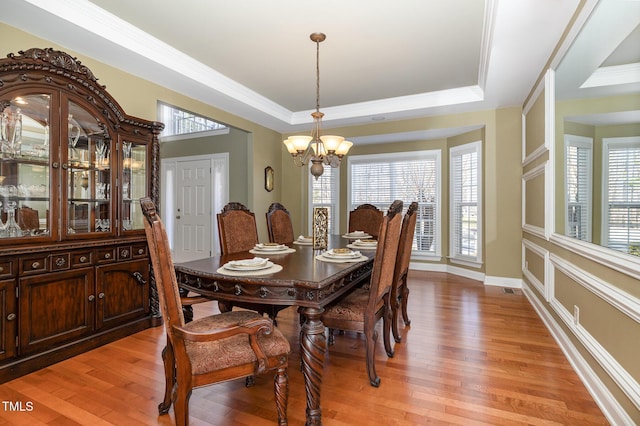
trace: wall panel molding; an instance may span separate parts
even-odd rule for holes
[[[522,267],[524,276],[545,298],[548,302],[550,295],[549,289],[550,287],[549,270],[548,266],[549,262],[549,251],[528,240],[524,239],[522,246]],[[529,270],[526,257],[526,251],[528,250],[537,255],[543,260],[544,268],[542,281]]]
[[[573,368],[600,408],[612,425],[631,425],[635,423],[600,379],[574,345],[569,337],[560,326],[549,312],[541,300],[537,298],[534,292],[526,284],[523,288],[523,292],[530,302],[558,344]],[[570,319],[571,317],[568,312],[562,308]]]

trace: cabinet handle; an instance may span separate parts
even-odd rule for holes
[[[110,259],[111,255],[110,253],[105,253],[104,256],[105,259]]]
[[[32,265],[32,269],[38,269],[40,267],[40,263],[36,261],[37,262],[33,262]]]
[[[8,314],[6,318],[8,322],[9,321],[13,321],[16,317],[16,314],[15,313],[11,313],[9,314]]]
[[[121,250],[121,257],[126,258],[130,257],[129,256],[129,251],[128,249],[125,249]]]
[[[85,256],[81,256],[79,259],[79,260],[81,263],[85,263],[87,261],[87,257]]]
[[[0,273],[4,272],[4,267],[0,266]]]
[[[64,163],[62,165],[62,169],[67,170],[68,168],[68,164]]]
[[[98,298],[101,299],[103,299],[105,296],[106,295],[102,292],[98,294]]]
[[[144,254],[144,249],[140,248],[139,250],[138,248],[138,254],[140,255]],[[1,273],[2,269],[0,266],[0,271]]]
[[[144,285],[148,282],[144,280],[142,273],[138,272],[133,272],[132,275],[140,285]]]
[[[95,300],[95,296],[94,295],[90,295],[88,298],[89,301],[91,302]]]
[[[57,258],[55,262],[56,264],[56,266],[60,267],[64,265],[65,265],[66,262],[64,258]]]
[[[57,162],[53,162],[52,165],[53,168],[56,169],[59,167],[59,163]]]

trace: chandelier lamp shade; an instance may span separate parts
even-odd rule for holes
[[[311,135],[301,135],[291,136],[283,141],[292,157],[295,165],[301,167],[311,163],[310,172],[316,179],[324,173],[324,164],[333,167],[339,167],[342,158],[346,155],[353,144],[349,141],[346,141],[344,137],[333,135],[321,135],[322,119],[324,115],[320,110],[320,106],[319,95],[320,91],[319,76],[319,43],[326,39],[326,35],[322,33],[312,33],[309,38],[316,43],[316,109],[311,115],[313,119],[313,124]]]

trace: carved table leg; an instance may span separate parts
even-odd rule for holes
[[[326,340],[324,330],[324,326],[320,320],[320,316],[324,310],[316,308],[312,308],[306,307],[303,312],[306,319],[301,330],[301,347],[302,369],[304,375],[307,403],[306,416],[307,414],[306,426],[318,426],[322,424],[321,415],[320,398],[320,394],[326,347]]]

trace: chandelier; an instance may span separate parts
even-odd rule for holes
[[[345,141],[344,137],[332,135],[321,135],[321,129],[322,119],[324,115],[319,109],[319,96],[320,92],[319,75],[319,43],[326,39],[326,35],[322,33],[312,33],[309,38],[316,43],[316,111],[310,114],[313,118],[313,124],[310,137],[301,135],[291,136],[282,142],[286,145],[288,151],[292,156],[295,165],[300,167],[306,165],[311,162],[310,172],[316,179],[324,173],[324,165],[328,165],[334,168],[338,167],[342,159],[347,153],[353,144],[349,141]]]

